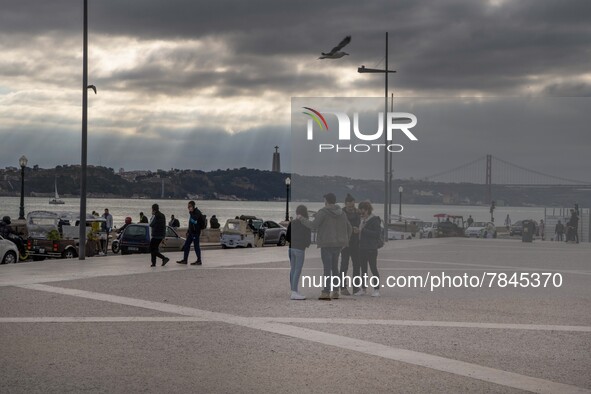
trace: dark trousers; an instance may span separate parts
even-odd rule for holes
[[[343,248],[341,252],[341,258],[340,273],[341,279],[347,275],[349,264],[349,260],[351,260],[353,268],[353,276],[355,276],[356,268],[357,266],[357,275],[360,268],[359,261],[359,251],[358,247],[354,247],[348,246],[350,247]],[[345,288],[344,284],[341,288]]]
[[[157,257],[163,259],[166,257],[159,252],[159,246],[163,239],[161,238],[152,238],[150,242],[150,246],[151,260],[152,264],[156,264],[156,259]]]
[[[338,268],[338,261],[341,247],[321,247],[321,259],[323,264],[323,268],[324,278],[328,278],[326,285],[322,291],[328,292],[332,290],[330,289],[337,291],[339,287],[332,289],[332,281],[330,277],[339,275]]]
[[[197,257],[197,261],[201,261],[200,239],[200,234],[187,234],[187,237],[185,243],[183,247],[184,255],[184,261],[187,261],[189,255],[191,243],[193,243],[195,252]]]
[[[368,263],[371,270],[372,275],[379,279],[379,273],[377,267],[377,261],[378,249],[359,249],[359,255],[361,270],[361,275],[368,274]],[[374,288],[379,290],[379,284]],[[365,288],[365,284],[362,284],[362,287]],[[369,284],[369,278],[368,281]]]

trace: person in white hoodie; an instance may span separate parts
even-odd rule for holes
[[[324,194],[325,206],[318,211],[313,221],[310,221],[300,215],[297,216],[301,221],[303,225],[309,228],[318,230],[316,243],[321,250],[321,259],[323,264],[325,285],[319,298],[321,300],[339,299],[339,288],[333,288],[331,277],[339,277],[339,270],[338,263],[341,250],[348,245],[350,237],[353,231],[345,213],[336,202],[336,196],[332,193]]]

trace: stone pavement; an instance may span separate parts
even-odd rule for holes
[[[0,343],[1,392],[286,392],[520,392],[565,393],[591,392],[591,245],[542,242],[527,244],[512,240],[428,239],[391,242],[380,250],[379,265],[383,285],[388,275],[438,276],[442,274],[480,277],[484,274],[546,273],[554,279],[562,278],[561,286],[516,288],[484,285],[480,288],[381,288],[381,297],[344,297],[331,301],[318,301],[319,288],[302,288],[306,301],[289,301],[287,248],[275,247],[233,250],[206,250],[203,266],[184,266],[173,263],[181,253],[168,253],[172,261],[164,267],[149,268],[149,255],[95,257],[87,260],[53,260],[0,266],[0,328],[3,332]],[[319,276],[322,272],[318,251],[314,246],[308,250],[303,274]]]

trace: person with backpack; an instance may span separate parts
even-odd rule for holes
[[[200,238],[201,230],[206,227],[206,219],[199,209],[196,208],[194,201],[189,201],[188,205],[189,217],[189,225],[184,246],[183,245],[184,256],[182,260],[177,261],[178,264],[187,264],[191,244],[193,244],[197,260],[190,265],[202,265],[200,242]]]
[[[371,203],[367,201],[363,201],[358,206],[361,216],[361,221],[359,229],[360,238],[359,241],[359,257],[360,261],[362,278],[365,277],[368,271],[368,263],[373,277],[378,277],[378,281],[371,296],[375,297],[379,297],[379,273],[377,267],[377,263],[378,249],[383,246],[383,235],[380,217],[376,216],[372,214],[373,210]],[[365,294],[366,290],[366,284],[362,282],[362,286],[354,292],[354,296],[360,296]]]

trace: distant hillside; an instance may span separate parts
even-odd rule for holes
[[[383,202],[384,196],[383,182],[374,180],[359,180],[334,176],[305,176],[243,168],[211,171],[188,170],[126,171],[115,172],[112,168],[88,166],[88,197],[148,198],[152,199],[165,198],[183,199],[188,198],[269,201],[286,199],[285,177],[291,176],[291,199],[303,201],[321,201],[324,193],[334,192],[342,202],[347,193],[353,194],[358,201],[366,199],[379,203]],[[399,198],[398,187],[403,186],[403,203],[419,204],[489,205],[484,199],[486,186],[475,184],[450,184],[411,180],[393,180],[392,202],[397,203]],[[573,186],[569,187],[551,186],[546,187],[506,186],[493,185],[493,196],[498,205],[527,206],[571,206],[576,202],[585,207],[591,206],[591,190]],[[30,196],[49,196],[54,194],[54,184],[56,180],[61,197],[78,197],[80,187],[80,166],[58,166],[52,169],[25,168],[25,195]],[[0,169],[0,196],[20,196],[20,170],[16,168]]]

